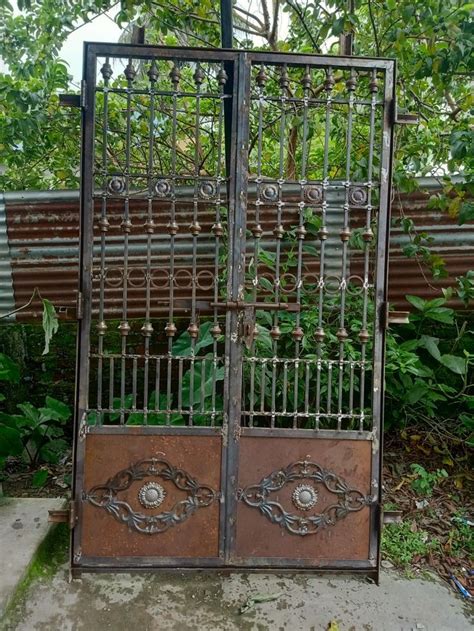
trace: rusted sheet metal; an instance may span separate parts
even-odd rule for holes
[[[13,283],[11,265],[11,259],[8,240],[6,218],[6,211],[3,196],[0,195],[0,315],[10,313],[15,307],[13,288]]]
[[[166,564],[166,556],[170,558],[169,565],[175,565],[178,557],[182,565],[186,565],[186,558],[199,559],[219,558],[219,533],[221,446],[221,436],[154,435],[129,437],[125,436],[88,434],[86,438],[85,459],[84,500],[80,503],[82,538],[78,527],[74,532],[75,541],[80,543],[80,552],[76,551],[76,561],[86,566],[89,558],[93,558],[98,565],[116,565],[120,558],[135,557],[136,561],[145,564],[147,558],[165,557],[160,563]],[[193,492],[183,489],[186,485],[187,475],[204,488],[212,490],[214,494],[204,505],[184,515],[186,508],[183,504]],[[158,516],[169,511],[177,516],[173,523],[163,531],[146,534],[146,528],[153,528],[151,521],[145,523],[140,517]],[[110,481],[120,473],[119,491]],[[155,507],[152,501],[147,503],[147,490],[149,494],[155,493]],[[123,517],[128,518],[138,513],[138,520],[120,521]],[[159,520],[154,527],[166,528]],[[199,488],[200,498],[204,498],[204,491]],[[165,471],[162,462],[171,465]],[[141,477],[141,472],[146,470],[148,474]],[[137,474],[133,480],[133,467]],[[163,490],[158,498],[159,486]]]
[[[389,296],[391,304],[403,308],[411,307],[404,299],[407,294],[417,295],[426,299],[441,295],[441,289],[455,285],[457,277],[474,268],[474,223],[459,225],[456,218],[451,217],[445,212],[428,208],[430,196],[440,191],[435,185],[435,180],[427,180],[423,189],[409,195],[396,195],[392,204],[392,220],[389,277]],[[405,218],[412,220],[418,233],[425,233],[434,240],[431,249],[434,254],[438,254],[445,260],[448,277],[439,279],[433,279],[431,273],[419,258],[407,258],[403,253],[403,248],[410,243],[410,237],[399,227],[399,220]],[[453,300],[451,306],[459,308],[463,306],[461,302]]]
[[[62,318],[74,320],[78,272],[79,194],[75,191],[6,193],[4,197],[6,225],[1,221],[2,207],[0,203],[0,246],[2,250],[0,274],[0,314],[9,312],[27,303],[36,286],[42,295],[53,301]],[[474,268],[474,235],[473,224],[460,225],[445,213],[427,208],[429,198],[437,189],[433,188],[434,180],[425,180],[420,183],[425,189],[409,195],[396,195],[392,207],[392,217],[395,221],[391,234],[389,281],[389,300],[395,307],[406,308],[405,294],[412,294],[427,298],[440,294],[441,288],[454,285],[456,277]],[[435,239],[431,250],[443,256],[449,274],[447,278],[433,280],[429,271],[420,260],[406,257],[401,250],[410,240],[396,224],[396,220],[401,216],[411,219],[419,231],[423,231]],[[41,317],[41,303],[37,301],[16,315],[17,319],[24,322]],[[131,313],[143,312],[143,293],[138,288],[130,294]],[[328,258],[334,275],[341,255],[336,249],[339,240],[336,234],[333,253]],[[140,244],[134,243],[132,255],[138,262],[145,251],[145,242],[141,252]],[[330,231],[338,231],[340,219],[332,213]],[[144,219],[145,210],[140,214],[140,201],[134,201],[137,221]],[[284,223],[291,223],[298,210],[292,207],[291,214],[284,217]],[[263,222],[271,224],[272,217],[263,210]],[[208,222],[203,224],[203,233],[209,230],[212,220],[210,212]],[[359,265],[355,259],[351,272],[360,273]],[[117,217],[121,211],[121,203],[115,201]],[[160,258],[165,267],[167,254],[165,250]],[[121,259],[119,241],[116,248],[117,260]],[[462,307],[461,303],[453,301],[453,306]],[[308,271],[318,273],[316,268]],[[116,298],[120,301],[120,290]]]
[[[251,565],[255,565],[257,560],[263,565],[272,565],[272,559],[298,559],[298,565],[318,567],[324,567],[334,562],[366,561],[368,567],[375,561],[369,557],[370,511],[374,510],[367,505],[346,515],[335,523],[322,528],[315,534],[296,536],[285,528],[283,523],[272,523],[268,515],[275,511],[274,504],[269,512],[248,505],[240,500],[237,511],[236,552],[235,564],[244,565],[252,558]],[[371,479],[371,441],[318,439],[314,440],[295,437],[284,439],[267,437],[242,437],[240,443],[239,488],[243,490],[293,463],[306,461],[317,464],[326,471],[340,477],[348,486],[366,496],[370,495]],[[322,482],[315,483],[309,476],[286,484],[278,491],[269,492],[268,501],[281,504],[286,513],[302,516],[295,505],[295,493],[305,485],[316,490],[315,507],[308,511],[308,515],[323,514],[328,507],[337,504],[339,498],[329,491]],[[308,473],[312,469],[308,463]]]

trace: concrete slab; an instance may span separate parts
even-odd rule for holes
[[[14,618],[3,627],[7,631],[85,630],[93,631],[138,629],[142,631],[183,631],[258,630],[326,631],[331,620],[336,620],[340,631],[466,631],[473,624],[464,604],[445,584],[437,580],[404,579],[392,571],[383,573],[382,584],[378,587],[358,577],[338,575],[289,575],[235,573],[230,575],[203,573],[128,574],[85,575],[69,584],[64,567],[51,579],[41,581],[32,586],[24,604],[13,613]],[[239,614],[239,609],[246,600],[256,594],[279,595],[275,601],[258,604],[244,614]]]
[[[5,609],[17,585],[22,579],[39,545],[44,538],[49,528],[48,519],[48,510],[61,508],[64,503],[64,499],[30,498],[1,498],[0,509],[0,616]]]

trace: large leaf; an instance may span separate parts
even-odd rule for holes
[[[441,355],[438,346],[439,342],[439,338],[434,337],[426,335],[422,335],[420,338],[420,346],[426,349],[434,359],[440,361]]]
[[[13,360],[3,353],[0,353],[0,381],[6,381],[16,383],[18,383],[20,378],[20,368]]]
[[[460,357],[449,354],[441,355],[440,362],[449,369],[453,372],[460,375],[464,375],[466,371],[467,367],[467,363],[465,358]]]
[[[213,323],[209,321],[202,324],[199,328],[199,335],[195,343],[194,350],[195,355],[197,355],[201,349],[211,346],[214,342],[214,338],[210,332]],[[192,339],[186,330],[184,333],[180,335],[174,343],[172,351],[173,356],[185,356],[183,357],[191,356],[192,352]]]
[[[58,330],[59,324],[57,316],[56,311],[53,304],[47,299],[43,299],[43,316],[42,321],[44,332],[45,346],[42,354],[44,355],[49,353],[49,348],[50,342],[53,336]]]
[[[62,455],[68,448],[68,444],[65,440],[61,438],[57,438],[48,442],[40,448],[39,454],[42,460],[46,462],[53,463],[57,463]]]
[[[453,324],[454,318],[454,312],[452,309],[444,307],[438,307],[434,308],[425,310],[424,315],[428,318],[442,323],[449,324]]]
[[[424,310],[426,301],[421,298],[417,296],[410,295],[406,295],[405,297],[408,302],[418,310],[422,311]]]
[[[213,381],[217,382],[224,379],[225,370],[223,366],[219,367],[215,372],[211,360],[205,362],[205,365],[201,360],[194,363],[194,368],[192,367],[186,372],[183,378],[182,389],[182,396],[183,406],[187,407],[190,406],[191,400],[190,394],[191,392],[191,379],[193,382],[193,396],[192,400],[194,409],[199,409],[204,404],[205,410],[208,405],[206,401],[212,394]]]
[[[40,488],[44,486],[48,478],[49,472],[45,469],[40,469],[34,473],[32,480],[32,487],[35,488]]]
[[[17,456],[21,455],[23,451],[23,445],[20,432],[15,428],[7,426],[0,422],[0,457]]]
[[[67,405],[60,401],[51,397],[47,396],[45,401],[47,406],[44,408],[40,408],[40,412],[45,416],[49,417],[49,419],[64,422],[70,418],[71,414],[70,408]]]

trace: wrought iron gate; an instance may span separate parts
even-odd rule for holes
[[[394,61],[386,60],[88,43],[84,52],[81,244],[81,318],[78,358],[74,493],[73,569],[231,566],[235,567],[348,568],[376,574],[378,567],[381,491],[380,486],[386,263],[394,93]]]

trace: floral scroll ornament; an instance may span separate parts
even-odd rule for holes
[[[209,506],[216,500],[217,494],[210,486],[202,485],[185,471],[175,467],[165,460],[152,458],[139,461],[120,471],[104,484],[95,486],[86,493],[84,499],[94,506],[104,510],[120,523],[125,523],[130,529],[149,535],[160,533],[185,521],[193,515],[199,509]],[[177,489],[186,492],[186,498],[176,502],[169,510],[165,510],[157,514],[146,514],[136,511],[125,501],[119,498],[121,493],[129,489],[134,482],[143,480],[147,478],[154,478],[172,482]],[[161,505],[165,500],[167,493],[162,485],[154,481],[148,481],[138,490],[138,499],[141,505],[148,511]]]
[[[332,472],[326,470],[316,463],[307,461],[299,461],[271,473],[257,484],[247,486],[239,491],[239,499],[248,506],[256,509],[272,523],[276,524],[293,534],[304,536],[317,533],[324,528],[332,526],[338,521],[346,517],[349,513],[356,512],[373,503],[372,497],[364,495],[361,491],[350,487],[341,477]],[[335,496],[337,501],[327,506],[321,512],[303,515],[287,512],[280,503],[270,498],[271,494],[279,491],[287,484],[301,481],[305,481],[294,489],[292,496],[293,503],[298,510],[307,512],[318,503],[318,495],[315,485],[320,485]]]

